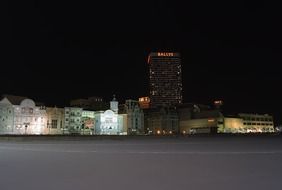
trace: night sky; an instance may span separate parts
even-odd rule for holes
[[[148,95],[148,69],[146,61],[148,54],[152,51],[176,51],[181,53],[183,73],[184,102],[194,102],[206,104],[211,104],[214,99],[222,99],[225,103],[224,108],[230,113],[234,112],[267,113],[274,114],[276,121],[281,122],[282,108],[282,94],[280,90],[282,79],[280,65],[282,58],[282,51],[281,46],[282,38],[280,6],[266,3],[218,2],[206,2],[194,1],[189,3],[185,1],[152,0],[134,1],[80,1],[32,1],[7,2],[2,6],[3,15],[1,25],[2,32],[1,39],[2,52],[1,58],[0,93],[26,96],[50,105],[65,105],[73,98],[84,98],[90,96],[100,96],[107,100],[112,99],[112,94],[116,94],[119,101],[123,102],[127,98],[135,99],[141,96]]]

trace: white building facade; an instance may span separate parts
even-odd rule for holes
[[[13,134],[14,132],[14,109],[12,103],[6,98],[4,98],[4,99],[0,101],[0,134]]]
[[[45,107],[40,106],[40,107],[36,106],[34,101],[30,99],[25,99],[19,104],[21,105],[15,105],[13,106],[14,110],[14,125],[13,134],[32,134],[39,135],[44,134],[46,133],[47,125],[47,115]]]

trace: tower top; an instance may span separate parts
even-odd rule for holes
[[[113,100],[111,101],[116,101],[116,96],[117,95],[113,94]]]

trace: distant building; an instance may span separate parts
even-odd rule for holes
[[[144,112],[144,124],[145,132],[146,134],[159,135],[169,135],[178,134],[179,132],[179,120],[176,108],[174,107],[158,107],[160,108],[155,108],[145,109]]]
[[[82,115],[81,120],[82,124],[80,125],[82,125],[81,130],[81,134],[86,135],[90,135],[95,134],[95,112],[93,111],[86,110],[82,110]]]
[[[238,116],[242,119],[244,128],[246,130],[243,132],[274,132],[274,125],[273,116],[266,114],[254,114],[239,113]]]
[[[146,109],[150,108],[150,98],[148,97],[140,97],[139,100],[139,105],[141,109]]]
[[[47,117],[47,129],[45,132],[45,134],[64,134],[66,130],[64,126],[65,126],[64,118],[65,118],[64,114],[65,112],[64,108],[51,107],[47,107],[46,109]]]
[[[84,109],[77,107],[65,107],[64,110],[64,114],[65,118],[64,122],[65,124],[64,128],[67,133],[74,134],[80,134],[81,130],[82,122],[82,110]]]
[[[184,134],[205,133],[247,133],[274,132],[274,127],[273,120],[272,116],[265,114],[249,114],[243,113],[245,114],[229,115],[224,114],[218,109],[213,109],[207,106],[198,105],[194,104],[188,105],[187,104],[182,107],[178,108],[179,115],[179,119],[180,133]]]
[[[222,114],[219,110],[215,110],[209,107],[209,106],[198,104],[184,104],[179,107],[178,106],[179,124],[179,132],[182,134],[204,133],[217,133],[217,122],[221,120],[222,116]]]
[[[7,98],[3,98],[0,102],[0,134],[13,134],[14,132],[14,109],[12,104]]]
[[[180,104],[182,103],[182,83],[181,62],[180,53],[168,52],[153,52],[148,56],[149,72],[149,76],[150,98],[150,104],[152,107],[163,106],[170,106]]]
[[[14,119],[13,134],[37,134],[37,135],[45,133],[47,125],[47,117],[46,108],[41,106],[36,106],[34,101],[30,99],[23,99],[19,105],[13,105],[14,111]]]
[[[119,111],[120,114],[125,114],[127,124],[126,124],[128,131],[127,129],[128,134],[144,134],[144,115],[143,111],[140,106],[138,101],[132,100],[127,100],[126,99],[125,104],[121,105]]]
[[[115,97],[114,97],[112,101],[110,103],[110,108],[109,110],[97,112],[95,115],[95,134],[100,135],[127,135],[127,127],[124,122],[124,119],[125,115],[119,115],[118,112],[118,102]]]
[[[96,111],[101,110],[109,109],[109,107],[107,103],[105,103],[101,97],[89,97],[86,99],[79,99],[71,100],[70,102],[70,106],[73,107],[79,107],[88,110]]]

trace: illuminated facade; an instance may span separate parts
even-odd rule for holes
[[[65,121],[64,119],[65,124],[64,128],[67,130],[65,131],[71,134],[80,134],[82,124],[81,120],[82,114],[82,108],[74,107],[65,107],[64,109]]]
[[[95,129],[94,131],[95,123],[95,112],[93,111],[86,110],[82,110],[82,115],[81,119],[82,125],[81,130],[81,134],[86,135],[90,135],[95,134]]]
[[[190,105],[190,107],[182,108],[178,109],[179,115],[179,119],[180,133],[184,134],[205,133],[265,133],[274,132],[274,128],[273,117],[269,115],[265,114],[249,114],[243,113],[245,114],[231,115],[224,115],[220,110],[216,109],[212,109],[208,107],[204,107],[199,105]]]
[[[265,114],[252,114],[240,113],[239,116],[241,118],[243,122],[243,128],[245,131],[243,132],[274,132],[274,123],[273,118],[271,115]]]
[[[141,97],[140,96],[139,101],[140,108],[144,109],[148,109],[150,106],[150,98],[148,97]]]
[[[13,103],[10,102],[8,98],[3,98],[0,102],[0,134],[35,135],[48,135],[69,134],[92,135],[96,134],[99,135],[126,135],[128,130],[127,123],[127,114],[118,114],[118,101],[114,98],[110,103],[110,109],[105,111],[96,111],[84,110],[79,107],[67,107],[63,108],[51,107],[37,106],[33,100],[23,97],[12,96]]]
[[[15,105],[13,106],[14,110],[14,125],[13,134],[35,134],[37,135],[46,133],[47,121],[47,115],[45,107],[41,106],[36,106],[34,101],[30,99],[25,99],[19,104],[21,105]]]
[[[182,88],[181,59],[179,53],[165,52],[153,52],[148,56],[149,72],[149,76],[150,98],[150,104],[152,107],[163,106],[168,106],[180,104],[182,103]]]
[[[0,102],[0,134],[13,134],[14,130],[14,109],[12,104],[7,98],[3,98]]]
[[[100,135],[126,135],[127,133],[127,127],[128,126],[124,125],[124,119],[125,115],[119,115],[118,112],[118,102],[114,97],[112,101],[110,103],[110,109],[108,110],[99,112],[95,114],[95,134]]]
[[[51,107],[47,107],[46,109],[47,117],[47,131],[45,131],[45,134],[64,134],[66,130],[64,127],[65,126],[64,119],[64,108]]]

